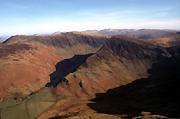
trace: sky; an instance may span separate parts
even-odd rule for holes
[[[56,32],[77,31],[89,30],[112,29],[173,29],[180,30],[180,0],[0,0],[0,35],[34,34],[43,34]]]

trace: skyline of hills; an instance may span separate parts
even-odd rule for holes
[[[152,34],[150,35],[158,34],[159,36],[168,35],[175,33],[176,33],[180,32],[180,30],[174,30],[170,29],[172,30],[164,29],[104,29],[100,30],[92,30],[76,31],[67,31],[70,32],[83,33],[89,35],[107,36],[124,35],[128,35],[133,37],[145,35],[149,35]],[[53,33],[49,33],[43,34],[44,33],[36,34],[37,33],[29,34],[16,34],[12,35],[0,34],[0,40],[1,42],[6,40],[7,39],[12,36],[21,35],[36,35],[34,36],[39,35],[51,35],[65,33],[67,32],[54,31]],[[156,32],[158,33],[155,33]]]

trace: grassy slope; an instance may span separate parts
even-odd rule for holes
[[[1,119],[33,119],[37,117],[39,115],[46,110],[56,102],[56,96],[50,91],[52,90],[44,90],[30,96],[23,100],[18,102],[17,100],[12,100],[12,99],[8,101],[1,103],[0,105]]]

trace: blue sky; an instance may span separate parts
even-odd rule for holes
[[[96,30],[102,29],[109,28],[118,29],[116,28],[122,29],[126,28],[131,29],[131,28],[136,29],[146,28],[157,29],[180,29],[180,0],[0,0],[0,34],[29,34],[52,33],[58,31],[75,31],[98,29]]]

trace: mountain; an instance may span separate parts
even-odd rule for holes
[[[0,77],[3,83],[1,83],[0,87],[0,92],[1,98],[5,94],[15,95],[16,91],[20,92],[24,95],[36,90],[42,87],[47,83],[49,79],[49,75],[53,70],[56,63],[60,60],[71,57],[75,54],[85,54],[94,51],[104,39],[95,41],[100,38],[94,38],[86,36],[79,36],[79,37],[75,34],[68,33],[63,35],[43,36],[14,36],[8,39],[1,45],[0,50],[1,58]],[[94,46],[90,46],[90,44]]]
[[[139,38],[137,39],[142,39],[146,40],[156,38],[164,37],[173,35],[179,32],[180,31],[172,30],[165,30],[149,29],[105,29],[103,30],[98,30],[100,31],[95,30],[91,30],[82,32],[83,33],[89,34],[93,34],[103,36],[110,36],[125,35],[130,37]]]
[[[6,40],[9,36],[1,35],[0,36],[0,42],[2,42]]]
[[[2,119],[10,119],[14,118],[23,119],[32,119],[36,118],[40,119],[77,118],[103,118],[107,119],[122,118],[129,118],[139,116],[141,112],[150,112],[149,116],[156,118],[179,117],[179,87],[179,61],[180,53],[179,36],[176,31],[158,30],[106,30],[102,31],[93,31],[77,32],[57,33],[50,35],[33,35],[31,36],[19,35],[11,37],[5,41],[0,46],[0,95],[1,99],[0,108]],[[163,40],[158,40],[166,37],[173,38],[168,45],[162,44]],[[109,35],[108,32],[117,32],[121,34]],[[147,35],[149,40],[142,38],[142,34]],[[107,35],[98,35],[100,32]],[[136,34],[133,38],[131,34]],[[95,32],[90,34],[88,32]]]
[[[149,69],[148,70],[149,76],[145,78],[141,78],[130,83],[126,85],[120,86],[116,88],[107,91],[106,93],[96,94],[96,98],[90,101],[96,102],[94,103],[87,104],[95,110],[100,113],[113,114],[127,114],[128,118],[132,118],[134,116],[140,115],[141,111],[151,112],[151,114],[156,114],[165,115],[169,117],[174,117],[174,118],[179,116],[179,97],[180,97],[179,93],[178,93],[180,89],[179,86],[180,81],[179,80],[179,75],[178,73],[180,70],[179,54],[180,52],[179,48],[171,47],[173,48],[167,49],[171,52],[172,56],[170,57],[166,57],[161,58],[152,64],[151,68]]]

